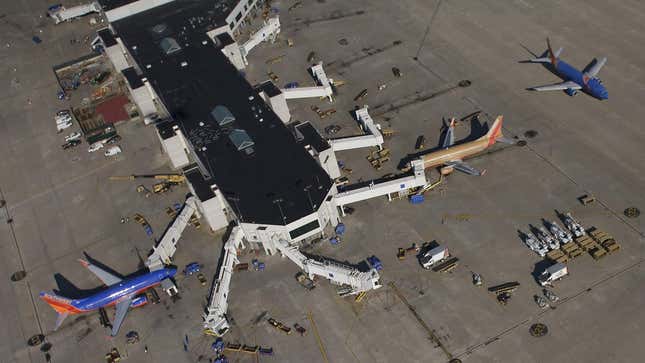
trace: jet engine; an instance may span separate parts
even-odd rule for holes
[[[570,96],[574,96],[579,92],[576,90],[571,88],[567,88],[565,91],[566,94]]]
[[[130,305],[130,307],[135,308],[140,307],[148,303],[148,300],[146,296],[144,295],[137,295],[132,301]]]

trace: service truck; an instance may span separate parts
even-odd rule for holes
[[[551,286],[553,282],[558,280],[568,275],[568,269],[566,265],[562,263],[557,263],[545,269],[539,277],[538,279],[540,284],[543,286]]]
[[[423,268],[430,269],[434,265],[439,262],[444,260],[450,256],[449,252],[447,247],[443,246],[440,246],[433,248],[422,254],[419,258],[419,260]]]

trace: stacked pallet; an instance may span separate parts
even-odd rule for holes
[[[578,245],[574,242],[568,242],[570,243],[563,244],[561,247],[561,251],[565,253],[569,258],[573,259],[583,254],[583,252]]]
[[[385,149],[372,151],[368,156],[367,159],[370,163],[376,170],[380,170],[385,162],[389,161],[390,159],[390,150],[386,148],[383,148]]]
[[[547,258],[557,263],[567,263],[569,259],[569,258],[562,250],[558,249],[550,250],[547,254]]]
[[[593,239],[589,236],[586,235],[576,238],[575,242],[582,249],[587,252],[596,260],[597,260],[605,256],[607,252],[604,248]]]
[[[450,272],[456,268],[458,264],[459,259],[456,257],[452,257],[444,262],[432,268],[433,272],[445,273]]]
[[[611,235],[603,231],[598,230],[594,230],[590,232],[591,237],[605,249],[609,253],[617,252],[620,248],[620,246]]]

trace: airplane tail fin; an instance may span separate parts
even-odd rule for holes
[[[501,115],[497,117],[492,125],[489,129],[487,133],[481,138],[489,140],[488,141],[488,145],[490,146],[494,144],[497,140],[503,137],[502,131],[503,117],[502,115]]]
[[[547,37],[546,39],[547,47],[550,59],[552,64],[555,64],[556,60],[556,57],[552,49],[549,38]]]
[[[541,57],[535,58],[529,60],[530,62],[539,63],[550,63],[554,65],[557,63],[557,59],[558,59],[563,49],[561,46],[557,51],[554,52],[551,46],[549,38],[546,39],[547,45],[547,50]]]
[[[66,298],[52,293],[44,292],[40,292],[40,298],[53,308],[57,312],[58,316],[54,330],[57,330],[63,322],[67,316],[74,312],[74,309],[72,305],[72,299]]]

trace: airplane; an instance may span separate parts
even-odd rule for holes
[[[565,62],[560,60],[559,56],[564,48],[560,47],[555,53],[552,49],[548,37],[547,40],[547,50],[541,57],[531,59],[527,62],[538,63],[546,63],[551,65],[556,74],[564,80],[563,82],[547,85],[529,88],[529,90],[540,91],[564,90],[567,95],[574,96],[580,90],[600,100],[608,99],[608,92],[597,75],[606,62],[608,58],[594,59],[582,72]]]
[[[146,296],[141,293],[159,284],[164,280],[173,277],[176,273],[176,268],[165,268],[149,272],[145,274],[125,279],[120,278],[109,272],[83,259],[78,259],[81,263],[99,278],[107,287],[103,290],[88,297],[77,299],[71,299],[52,292],[40,292],[40,298],[48,304],[57,312],[58,316],[54,330],[58,329],[67,316],[92,311],[111,306],[116,306],[115,320],[110,335],[115,337],[129,309],[143,306],[148,302]]]
[[[463,162],[463,159],[473,155],[482,151],[498,142],[514,144],[514,141],[504,138],[502,134],[502,130],[503,116],[499,115],[496,119],[485,135],[473,141],[454,146],[454,133],[455,119],[453,118],[448,127],[440,150],[421,156],[425,168],[441,166],[440,170],[441,174],[445,175],[451,173],[454,169],[470,175],[480,176],[485,174],[485,169],[481,171]]]

